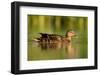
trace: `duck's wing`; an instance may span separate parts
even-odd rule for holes
[[[50,34],[44,33],[38,33],[40,34],[42,38],[47,38],[49,35]]]
[[[43,33],[39,33],[41,36],[45,38],[50,37],[61,37],[62,39],[63,36],[57,34],[53,34]]]

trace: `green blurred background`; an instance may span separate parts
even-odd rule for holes
[[[29,62],[31,60],[50,60],[55,59],[53,60],[58,59],[72,59],[87,58],[88,56],[88,29],[87,31],[88,27],[88,17],[71,16],[54,16],[38,15],[28,15],[28,58]],[[76,32],[77,36],[75,39],[74,37],[70,46],[72,47],[70,49],[69,46],[63,45],[63,47],[57,48],[56,46],[56,50],[55,48],[51,49],[50,48],[48,49],[42,49],[41,46],[37,46],[39,45],[35,43],[32,41],[35,37],[36,38],[40,37],[39,33],[45,33],[56,34],[64,36],[68,30],[74,30]],[[57,47],[59,45],[60,47],[60,44],[56,44]],[[47,44],[46,45],[47,47]]]

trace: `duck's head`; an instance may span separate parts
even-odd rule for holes
[[[77,34],[73,31],[68,31],[66,34],[67,37],[72,37],[76,35]]]

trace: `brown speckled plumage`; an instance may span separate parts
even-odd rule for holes
[[[71,42],[71,38],[75,35],[74,31],[70,31],[68,32],[67,32],[65,36],[63,36],[55,34],[50,34],[44,33],[40,33],[41,37],[37,38],[36,38],[38,42],[45,42],[49,43],[62,42]]]

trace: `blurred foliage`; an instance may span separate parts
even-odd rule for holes
[[[38,15],[28,15],[28,31],[29,39],[34,39],[32,38],[37,37],[40,35],[38,33],[42,32],[43,33],[53,33],[63,35],[65,35],[66,31],[71,30],[73,30],[79,32],[84,32],[84,29],[86,33],[87,31],[87,20],[88,18],[87,17],[83,17],[69,16],[44,16],[40,15],[42,16]]]

